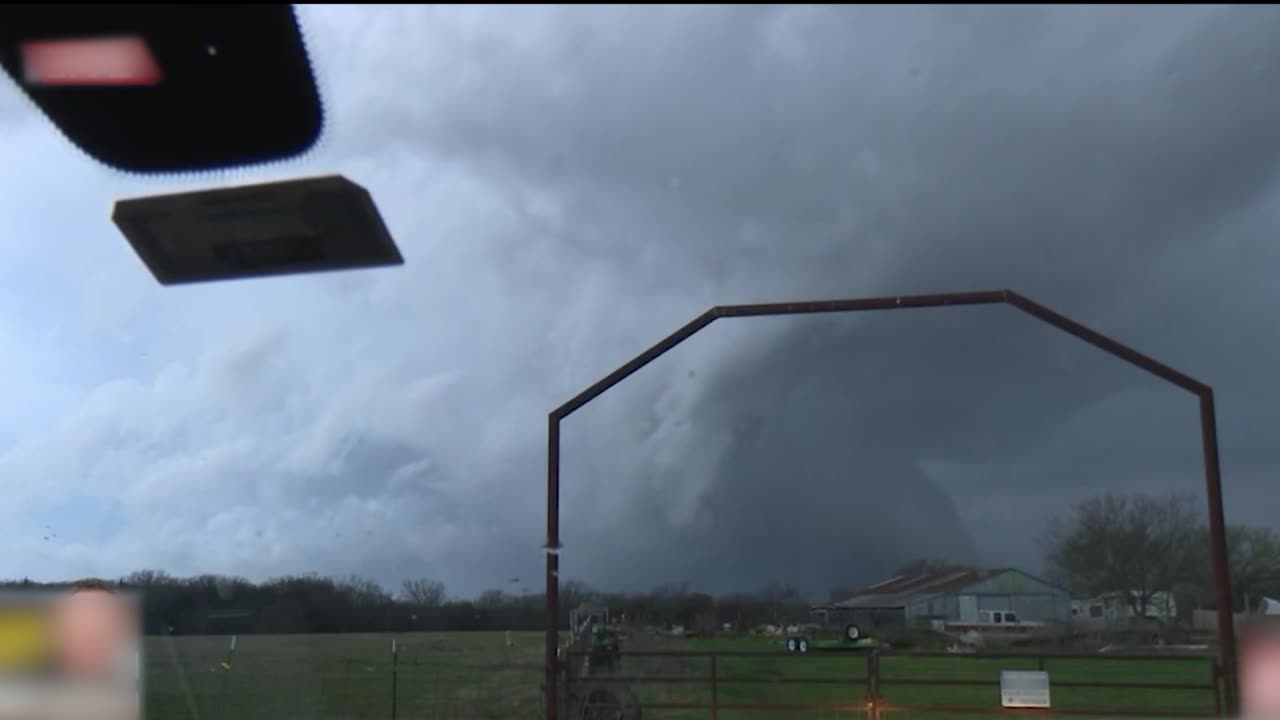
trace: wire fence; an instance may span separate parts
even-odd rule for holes
[[[623,683],[642,710],[644,719],[785,720],[870,717],[912,718],[1000,714],[999,675],[1002,670],[1046,670],[1052,678],[1054,716],[1216,716],[1221,707],[1218,668],[1213,658],[1197,656],[1126,657],[1039,654],[961,655],[898,652],[790,654],[780,651],[684,647],[688,649],[624,652],[611,684]],[[541,638],[531,635],[511,639],[500,633],[426,633],[417,636],[337,635],[149,638],[144,677],[147,720],[500,720],[542,720],[544,665]],[[583,679],[564,686],[563,699],[581,694]],[[561,720],[578,720],[571,702],[561,711]]]
[[[542,717],[542,647],[532,642],[522,647],[506,647],[501,638],[469,638],[463,641],[403,642],[365,636],[243,636],[233,641],[227,638],[157,638],[148,643],[144,679],[147,720],[412,720],[444,718],[463,720],[533,720]]]
[[[561,715],[569,720],[586,705],[620,711],[628,707],[641,708],[645,718],[738,718],[790,720],[828,718],[904,719],[1025,714],[1027,710],[1001,707],[1001,671],[1040,671],[1052,675],[1052,710],[1030,711],[1059,718],[1118,717],[1221,717],[1220,669],[1214,657],[1195,655],[1126,655],[1015,653],[962,654],[832,648],[828,652],[798,653],[758,650],[664,650],[621,653],[613,672],[584,676],[571,672],[568,687],[570,712]],[[569,653],[571,671],[587,653]]]

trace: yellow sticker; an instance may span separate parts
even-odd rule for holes
[[[46,616],[38,611],[18,608],[4,609],[0,608],[0,669],[8,671],[35,668],[48,659],[51,648],[51,637]]]

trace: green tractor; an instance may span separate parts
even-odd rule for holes
[[[591,603],[584,603],[570,612],[571,637],[568,658],[568,717],[572,720],[641,720],[641,707],[638,699],[626,684],[610,678],[620,672],[621,656],[621,641],[618,631],[611,625],[608,609]]]
[[[793,634],[786,637],[785,648],[788,653],[807,653],[813,651],[840,649],[855,647],[874,647],[878,645],[877,641],[864,635],[857,623],[850,623],[844,626],[841,636],[837,639],[821,637],[815,640],[805,633]],[[809,626],[816,630],[815,626]]]

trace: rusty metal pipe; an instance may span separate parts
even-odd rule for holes
[[[1007,304],[1191,393],[1199,398],[1206,485],[1209,509],[1209,535],[1217,602],[1224,709],[1229,717],[1239,712],[1236,643],[1230,596],[1230,577],[1212,388],[1207,385],[1086,326],[1010,290],[973,292],[716,306],[704,312],[551,411],[548,420],[547,539],[546,608],[546,720],[558,719],[558,579],[560,460],[560,424],[562,420],[720,318],[836,313],[915,308]]]
[[[548,429],[547,541],[545,549],[545,622],[545,685],[546,719],[553,720],[559,716],[559,655],[558,625],[559,609],[558,585],[559,517],[559,472],[560,456],[559,419],[554,416],[549,418]]]
[[[1223,703],[1228,717],[1236,717],[1240,709],[1238,678],[1238,659],[1231,591],[1230,570],[1224,507],[1221,482],[1214,399],[1212,390],[1206,387],[1200,398],[1201,431],[1209,518],[1209,537],[1214,577],[1221,671],[1223,680]]]

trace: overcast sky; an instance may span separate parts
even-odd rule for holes
[[[303,8],[302,17],[328,108],[327,136],[315,152],[286,166],[194,178],[139,179],[103,168],[76,151],[9,86],[0,93],[0,546],[8,548],[0,575],[52,579],[153,569],[262,578],[306,571],[370,576],[393,588],[404,577],[439,577],[457,594],[541,584],[547,412],[694,315],[717,303],[1012,288],[1153,355],[1216,388],[1228,521],[1267,523],[1280,496],[1277,392],[1280,225],[1280,10],[1269,7],[1064,7]],[[671,579],[720,590],[785,579],[812,590],[869,581],[921,554],[1038,569],[1042,523],[1073,500],[1103,491],[1203,490],[1195,400],[1005,307],[719,323],[565,422],[563,576],[640,589]],[[336,171],[370,189],[407,260],[403,268],[161,289],[108,220],[115,198]]]

